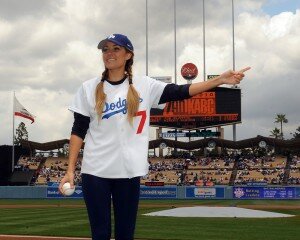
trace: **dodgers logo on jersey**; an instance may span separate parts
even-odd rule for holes
[[[127,112],[127,100],[125,99],[121,99],[119,96],[119,98],[116,102],[108,103],[106,101],[105,106],[105,110],[104,108],[102,119],[107,119],[114,115],[121,113],[126,114]],[[141,97],[139,101],[142,102],[143,100]]]

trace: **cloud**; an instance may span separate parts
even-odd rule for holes
[[[63,1],[59,0],[60,1],[52,1],[30,0],[22,1],[16,0],[1,0],[0,5],[0,14],[1,18],[11,21],[16,21],[30,16],[30,17],[34,16],[36,18],[41,18],[46,15],[50,14],[58,10],[61,5],[62,5]]]
[[[284,12],[282,13],[271,18],[271,19],[268,23],[268,25],[263,25],[262,27],[266,36],[270,39],[273,40],[284,36],[288,34],[292,27],[293,23],[293,17],[294,19],[293,13],[289,12]]]
[[[101,55],[96,47],[99,41],[109,34],[120,32],[129,36],[135,47],[135,57],[134,74],[145,74],[146,58],[146,36],[145,1],[135,0],[101,0],[81,1],[77,0],[53,1],[1,1],[0,2],[0,101],[9,103],[14,89],[20,102],[37,116],[37,122],[28,126],[31,140],[40,142],[69,137],[70,126],[72,122],[72,115],[68,112],[67,107],[80,84],[84,81],[100,74],[103,70]],[[240,86],[242,90],[242,123],[237,126],[238,140],[261,134],[267,136],[274,127],[274,119],[277,113],[285,113],[290,122],[285,126],[286,134],[299,126],[299,76],[300,9],[271,16],[265,13],[263,7],[266,1],[243,0],[235,2],[235,51],[236,69],[248,66],[253,67]],[[149,0],[149,74],[153,76],[174,76],[174,32],[173,1]],[[206,1],[206,74],[219,74],[232,67],[233,52],[232,45],[231,0]],[[187,62],[193,62],[198,66],[199,74],[195,82],[202,81],[204,72],[203,49],[202,1],[194,0],[176,1],[177,27],[177,75],[178,83],[185,83],[180,74],[180,67]],[[0,137],[0,144],[10,143],[12,128],[11,109],[12,105],[5,104],[0,106],[0,117],[5,126]],[[229,127],[225,127],[225,138],[231,139],[233,130]]]
[[[300,73],[300,69],[296,65],[300,62],[300,57],[295,52],[300,51],[297,41],[299,41],[299,27],[300,23],[299,19],[300,13],[298,9],[295,14],[291,13],[281,13],[270,18],[269,16],[256,16],[246,13],[240,15],[237,27],[240,36],[239,45],[237,52],[237,58],[242,62],[248,61],[253,68],[243,85],[243,105],[244,119],[243,128],[254,126],[253,131],[260,133],[269,134],[269,131],[275,127],[274,120],[277,113],[284,113],[290,121],[287,127],[290,132],[294,132],[296,128],[300,123],[299,118],[299,108],[297,103],[300,99],[296,89],[300,89],[300,84],[297,77]],[[250,137],[251,131],[246,136]],[[279,29],[285,29],[283,32]],[[292,137],[287,134],[286,137]],[[278,26],[278,31],[275,26]]]

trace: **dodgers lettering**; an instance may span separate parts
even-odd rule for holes
[[[126,99],[121,100],[120,96],[117,102],[108,104],[109,103],[105,103],[105,108],[103,112],[103,113],[107,113],[106,112],[114,110],[116,107],[119,111],[119,109],[123,108],[123,112],[125,115],[127,111],[126,104],[127,106],[127,102]]]
[[[110,104],[106,102],[105,105],[105,110],[104,108],[102,119],[107,119],[114,115],[121,113],[126,114],[127,112],[127,101],[128,100],[124,99],[123,100],[119,97],[118,101],[114,103],[110,103]],[[141,102],[144,100],[141,98],[138,100]]]

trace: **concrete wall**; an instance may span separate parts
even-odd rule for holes
[[[21,199],[26,198],[31,199],[46,198],[47,196],[47,186],[0,186],[0,198],[4,198]]]

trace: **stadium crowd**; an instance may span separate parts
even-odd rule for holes
[[[184,157],[165,156],[164,158],[153,157],[149,157],[149,173],[140,180],[143,185],[147,182],[164,182],[165,184],[180,185],[197,185],[201,186],[222,185],[228,185],[235,168],[236,170],[236,176],[234,179],[234,184],[239,185],[243,185],[252,182],[264,182],[268,184],[283,184],[287,162],[286,158],[270,156],[260,157],[248,154],[247,156],[199,157],[192,156]],[[29,169],[37,171],[36,178],[36,184],[46,184],[49,182],[59,182],[63,176],[68,165],[67,157],[48,157],[42,165],[42,157],[21,157],[17,166],[18,170],[26,171]],[[300,184],[300,158],[294,155],[291,160],[289,169],[290,173],[286,183],[290,184]],[[76,184],[81,184],[80,170],[81,166],[81,158],[79,158],[76,165],[75,180]]]
[[[38,183],[44,184],[42,183],[55,182],[60,182],[60,179],[64,176],[68,163],[66,158],[58,158],[52,157],[47,159],[44,165],[39,171],[38,176],[39,174]],[[75,183],[77,184],[81,184],[80,170],[81,168],[81,159],[78,159],[77,164],[76,162],[75,179]]]
[[[300,184],[300,157],[294,155],[291,161],[290,168],[290,175],[288,179],[288,184],[293,185]]]
[[[21,156],[17,164],[18,165],[15,165],[14,169],[20,171],[26,171],[33,170],[37,169],[40,164],[43,158],[41,157],[31,157]]]
[[[240,157],[238,161],[237,166],[238,171],[237,176],[234,182],[236,184],[246,184],[250,182],[264,182],[270,184],[283,184],[284,176],[284,169],[286,165],[286,159],[282,158],[276,158],[273,156],[269,156],[257,157],[253,155],[249,155],[244,157]]]

